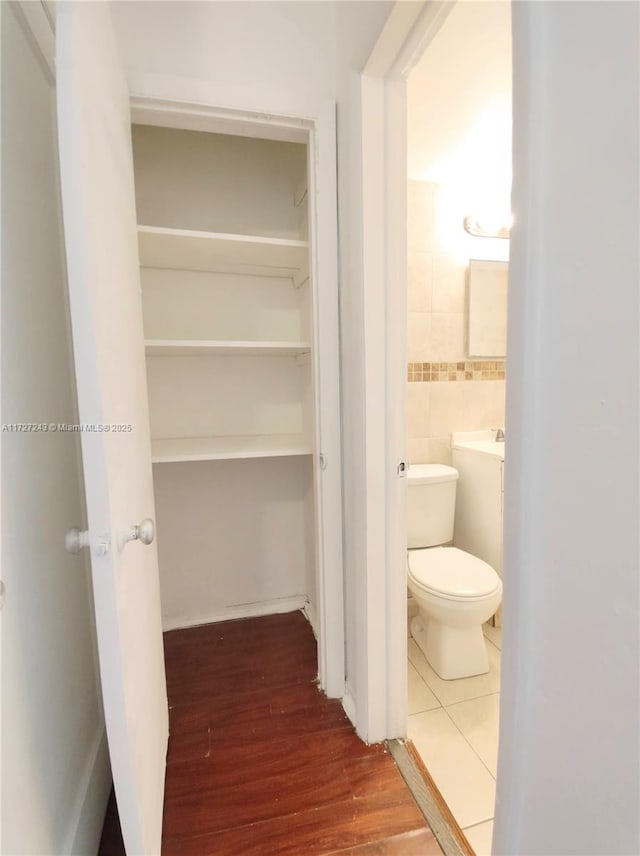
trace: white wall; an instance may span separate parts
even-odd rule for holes
[[[167,79],[176,77],[227,86],[229,91],[242,95],[244,91],[289,93],[300,97],[300,103],[334,95],[336,75],[334,57],[336,4],[332,2],[236,2],[229,0],[218,2],[132,2],[112,4],[113,15],[121,45],[123,58],[132,82],[151,76]]]
[[[63,548],[66,529],[86,522],[77,433],[2,433],[2,575],[8,592],[2,615],[2,852],[6,854],[85,854],[97,851],[110,780],[96,665],[89,569],[84,556],[71,556]],[[2,423],[77,423],[59,203],[54,89],[30,36],[22,29],[14,3],[2,5]]]
[[[307,596],[315,593],[307,590],[308,560],[313,570],[313,553],[307,552],[314,541],[313,515],[307,510],[313,499],[309,487],[312,483],[311,459],[293,457],[154,465],[154,478],[163,620],[165,628],[185,626],[236,617],[264,609],[267,603],[271,612],[283,608],[300,607]]]
[[[133,125],[132,133],[138,222],[143,224],[188,229],[306,240],[306,234],[301,234],[301,218],[303,206],[296,208],[293,202],[296,184],[303,181],[306,171],[306,147],[300,144],[138,125]]]
[[[502,178],[500,190],[509,191],[511,156],[511,3],[507,0],[490,0],[490,2],[459,2],[454,4],[442,27],[412,71],[407,84],[408,114],[408,175],[410,179],[443,183],[455,182],[460,192],[468,194],[481,181],[488,181],[494,193],[496,178]]]
[[[147,373],[152,437],[157,438],[294,434],[302,434],[306,419],[303,411],[304,385],[309,381],[308,368],[299,366],[293,357],[263,357],[161,356],[147,358],[148,369]]]
[[[180,339],[301,342],[309,340],[309,290],[305,288],[294,288],[290,277],[274,277],[194,271],[184,271],[142,267],[141,272],[143,310],[145,337],[149,339]]]
[[[362,69],[393,4],[390,0],[319,0],[305,2],[214,0],[205,2],[136,2],[112,3],[112,13],[130,83],[134,90],[170,94],[181,88],[184,93],[224,92],[227,106],[252,100],[257,104],[274,96],[289,108],[293,115],[310,115],[328,98],[346,105],[343,83],[347,76]]]
[[[505,497],[504,641],[500,747],[494,852],[501,854],[634,854],[640,852],[639,815],[638,474],[638,181],[639,44],[637,3],[514,3],[514,232],[512,241],[509,334],[510,341],[507,380],[507,429],[510,444]]]

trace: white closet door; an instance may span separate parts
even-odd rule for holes
[[[142,518],[154,518],[153,491],[136,226],[128,93],[106,3],[59,3],[57,22],[57,86],[60,158],[66,248],[80,418],[84,424],[82,446],[102,690],[114,782],[125,846],[129,854],[160,854],[168,720],[156,545],[126,540]]]

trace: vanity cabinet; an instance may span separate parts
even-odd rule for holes
[[[452,461],[459,474],[457,485],[454,542],[456,546],[480,558],[490,564],[502,579],[503,563],[503,508],[504,486],[504,444],[490,443],[458,443],[454,440],[452,451]]]
[[[504,498],[504,444],[492,440],[492,432],[475,432],[477,438],[465,440],[453,435],[452,462],[459,474],[457,486],[454,537],[454,545],[480,558],[492,566],[502,579],[503,573],[503,520]],[[502,606],[500,606],[492,621],[495,626],[502,626]],[[490,436],[481,439],[484,433]]]

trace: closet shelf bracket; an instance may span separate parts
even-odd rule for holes
[[[310,281],[310,275],[308,271],[303,269],[298,271],[294,273],[293,278],[293,282],[294,288],[298,289]]]
[[[294,203],[295,207],[299,207],[304,201],[307,197],[308,191],[306,176],[298,182],[295,187],[294,194]]]

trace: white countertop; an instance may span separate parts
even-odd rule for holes
[[[485,454],[503,461],[505,457],[505,441],[477,440],[473,441],[462,441],[454,442],[452,448],[454,449],[465,450],[481,454]]]
[[[504,462],[505,456],[505,441],[495,441],[496,434],[495,430],[478,430],[480,431],[460,432],[454,432],[452,435],[452,449],[465,450],[491,456]]]

